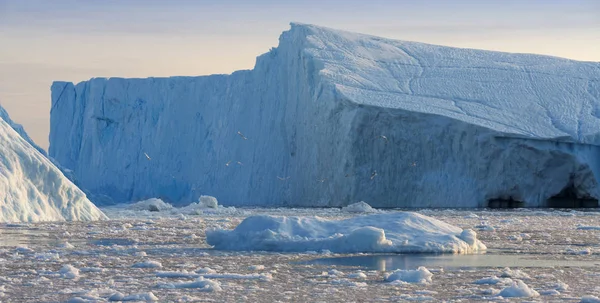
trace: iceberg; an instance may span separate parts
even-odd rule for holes
[[[0,223],[17,222],[60,221],[82,221],[106,219],[105,215],[90,201],[86,198],[85,194],[67,179],[55,165],[45,156],[45,152],[31,141],[21,126],[12,121],[4,109],[0,106],[0,194]]]
[[[223,205],[288,206],[344,206],[357,201],[368,201],[375,207],[524,207],[597,206],[600,195],[598,184],[600,173],[600,63],[577,61],[548,56],[463,49],[387,39],[292,22],[291,29],[282,34],[277,47],[258,57],[254,68],[225,75],[137,79],[97,78],[79,83],[57,82],[53,84],[49,155],[74,174],[79,186],[94,196],[105,196],[118,203],[157,197],[171,204],[186,204],[204,195],[216,196]]]
[[[207,231],[206,235],[208,244],[219,250],[299,252],[314,251],[330,251],[336,253],[471,253],[486,250],[486,246],[478,240],[474,231],[462,229],[430,217],[410,212],[397,212],[393,213],[359,216],[342,220],[335,220],[316,217],[293,217],[262,215],[248,217],[233,230],[216,229]]]

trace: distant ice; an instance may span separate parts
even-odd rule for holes
[[[215,209],[218,208],[218,202],[216,198],[211,196],[206,196],[202,195],[199,199],[199,206],[202,208],[211,208]]]
[[[361,202],[354,203],[349,205],[342,208],[342,211],[346,212],[357,213],[373,213],[378,212],[377,210],[373,208],[367,203],[363,201],[359,201]]]
[[[160,199],[156,198],[152,198],[146,200],[140,201],[132,204],[128,206],[129,209],[141,211],[143,210],[150,211],[163,211],[172,209],[174,207],[170,204],[166,203]]]

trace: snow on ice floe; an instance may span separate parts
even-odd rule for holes
[[[595,230],[600,231],[600,226],[588,226],[581,225],[577,226],[577,229],[580,230]]]
[[[600,298],[596,296],[588,295],[587,296],[583,296],[579,302],[580,303],[600,303]]]
[[[493,277],[490,277],[479,279],[474,282],[474,284],[485,285],[507,284],[513,282],[513,280],[509,278],[500,278],[495,276],[491,276]]]
[[[79,278],[80,270],[71,265],[67,265],[69,264],[65,265],[59,270],[60,275],[64,278],[69,279],[75,279]]]
[[[162,266],[161,262],[152,260],[148,260],[148,261],[139,262],[132,265],[133,268],[162,268]]]
[[[385,281],[387,282],[422,283],[422,284],[427,283],[431,283],[433,275],[427,268],[422,266],[414,270],[397,270],[391,273],[385,275]]]
[[[410,212],[395,212],[386,214],[367,215],[341,220],[333,220],[316,217],[296,217],[260,215],[248,217],[233,230],[214,229],[206,231],[207,243],[220,250],[286,251],[290,252],[327,250],[338,253],[361,252],[401,252],[412,253],[435,252],[470,253],[485,250],[485,245],[477,239],[475,231],[465,230],[430,217]]]
[[[117,292],[108,298],[108,301],[120,301],[127,302],[127,301],[144,302],[157,301],[160,299],[151,292],[127,295],[123,295],[122,293]]]
[[[199,206],[202,208],[208,208],[217,209],[218,207],[218,202],[216,198],[211,196],[209,196],[201,195],[199,199]]]
[[[342,208],[342,211],[346,212],[355,213],[375,213],[379,211],[373,208],[367,203],[363,201],[359,201],[361,202],[354,203],[349,205]]]
[[[179,219],[186,220],[187,216],[202,215],[244,215],[248,211],[230,207],[225,207],[218,204],[218,201],[215,197],[202,195],[197,202],[191,203],[182,207],[176,207],[158,198],[153,198],[128,204],[119,204],[103,208],[103,211],[111,218],[115,219],[119,218],[138,217],[161,217],[166,215],[171,216],[178,216]],[[124,228],[132,228],[125,225]]]
[[[538,292],[531,288],[521,280],[515,280],[511,285],[503,289],[498,295],[499,296],[507,298],[512,297],[537,297],[541,295]]]
[[[505,278],[524,279],[531,279],[531,277],[526,273],[519,269],[512,269],[508,267],[505,267],[501,272],[500,277]]]
[[[193,288],[202,291],[212,292],[213,291],[220,291],[222,290],[220,282],[203,278],[205,277],[200,277],[192,282],[167,283],[160,283],[155,286],[158,288],[176,289],[187,288]]]
[[[33,143],[20,126],[12,122],[4,110],[0,106],[0,194],[0,223],[13,222],[60,221],[84,221],[106,219],[105,215],[93,204],[87,199],[85,194],[65,177],[62,173]]]
[[[170,204],[166,203],[160,199],[156,198],[152,198],[145,200],[141,201],[128,205],[128,209],[140,211],[149,211],[154,212],[170,210],[174,207]]]

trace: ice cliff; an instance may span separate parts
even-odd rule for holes
[[[516,201],[530,207],[547,206],[556,198],[595,200],[599,197],[600,64],[531,54],[516,54],[455,48],[392,40],[309,25],[292,24],[291,29],[281,35],[278,47],[259,57],[253,70],[238,71],[230,75],[136,79],[96,78],[76,84],[56,81],[52,86],[50,155],[73,172],[81,186],[90,192],[121,202],[157,197],[173,203],[190,203],[203,194],[215,196],[225,205],[270,205],[339,206],[363,200],[377,207],[473,207]]]
[[[21,125],[14,123],[9,117],[6,111],[0,106],[0,222],[21,222],[79,220],[96,220],[106,218],[102,212],[91,202],[86,198],[85,194],[69,181],[51,161],[45,156],[45,151],[34,144]]]

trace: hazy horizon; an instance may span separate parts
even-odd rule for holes
[[[0,103],[16,122],[23,124],[30,136],[43,148],[48,148],[50,85],[55,80],[78,82],[94,77],[134,77],[227,74],[236,70],[252,68],[256,57],[277,45],[279,35],[289,28],[289,22],[301,22],[396,39],[452,46],[511,52],[543,54],[585,61],[600,61],[600,3],[596,1],[506,1],[498,2],[430,0],[417,3],[402,0],[392,4],[381,0],[362,1],[350,0],[341,5],[336,1],[306,1],[302,3],[270,0],[261,0],[250,3],[239,0],[228,0],[219,2],[175,0],[167,3],[156,0],[142,0],[87,2],[72,0],[49,1],[35,0],[24,1],[0,0],[0,41],[4,41],[0,53]]]

